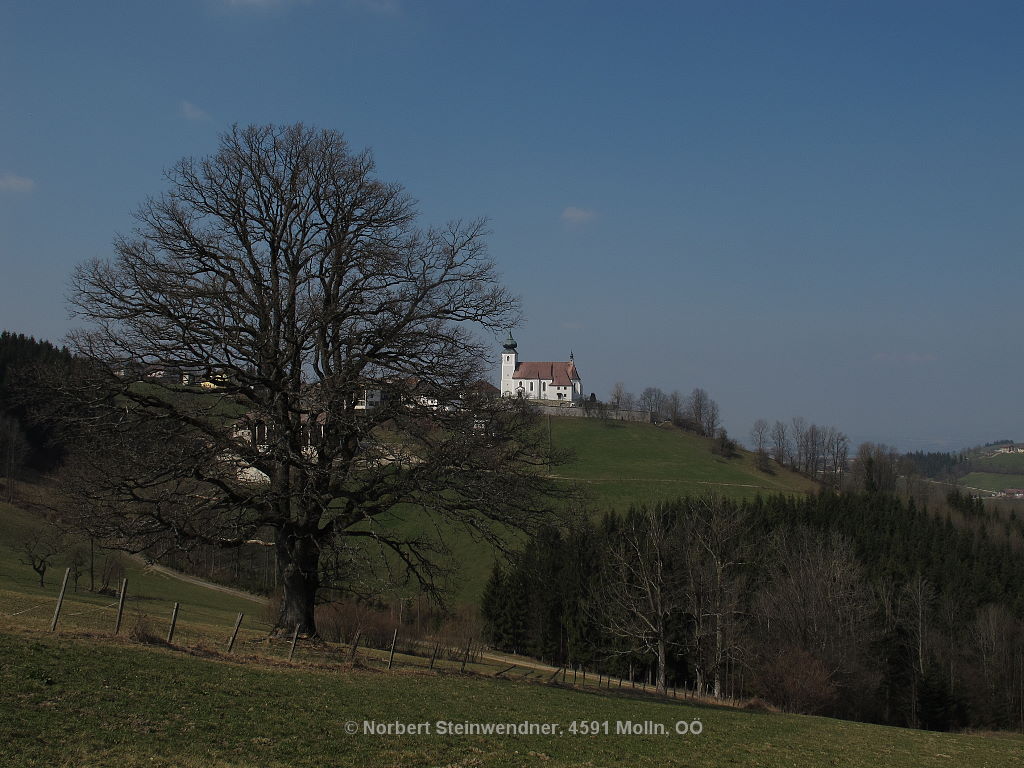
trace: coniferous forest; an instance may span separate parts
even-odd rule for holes
[[[1021,729],[1024,724],[1024,561],[1017,550],[1022,525],[1014,513],[998,518],[977,499],[953,491],[939,511],[884,493],[829,493],[803,498],[776,496],[742,503],[716,499],[689,499],[607,516],[569,532],[547,529],[490,576],[481,608],[491,642],[502,650],[538,656],[550,662],[658,684],[695,689],[712,696],[756,697],[786,710],[939,730],[968,727]]]

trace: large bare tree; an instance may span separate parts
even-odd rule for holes
[[[681,538],[682,525],[678,508],[666,504],[630,510],[608,553],[608,558],[600,574],[591,611],[604,630],[617,641],[611,652],[649,654],[656,660],[656,689],[664,694],[667,684],[667,672],[673,623],[685,608],[684,570],[681,558],[685,544]]]
[[[518,301],[505,290],[486,251],[484,223],[453,223],[435,230],[416,227],[414,203],[399,185],[377,180],[369,152],[351,152],[340,133],[297,125],[236,127],[224,134],[214,155],[182,159],[167,172],[167,192],[142,204],[135,233],[116,240],[116,258],[84,264],[75,274],[71,304],[88,326],[71,338],[88,374],[68,388],[79,447],[66,473],[66,486],[86,528],[122,548],[139,551],[201,543],[232,547],[260,541],[275,549],[284,587],[278,627],[316,633],[314,606],[320,588],[367,579],[368,557],[434,591],[445,532],[458,525],[497,545],[510,528],[530,530],[549,517],[551,485],[540,473],[550,463],[526,405],[480,394],[481,361],[490,355],[486,339],[517,322]]]

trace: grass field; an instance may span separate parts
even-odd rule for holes
[[[572,464],[554,469],[557,475],[579,482],[590,494],[596,509],[627,509],[631,504],[713,493],[732,498],[751,498],[759,493],[812,493],[817,487],[813,481],[774,464],[772,474],[757,470],[754,455],[744,451],[738,457],[726,459],[711,453],[711,440],[669,426],[586,419],[549,417],[553,445],[557,448],[569,448],[577,457]]]
[[[870,768],[918,766],[1000,767],[1023,764],[1024,738],[1008,735],[954,735],[920,732],[816,718],[658,701],[641,696],[577,691],[557,686],[496,680],[467,675],[366,670],[351,667],[317,668],[247,659],[233,662],[102,638],[50,636],[35,632],[0,630],[0,764],[25,767],[258,766],[267,768],[341,766],[745,766],[792,768],[835,765]],[[553,735],[439,735],[437,721],[484,723],[555,723]],[[371,735],[362,731],[364,720],[385,723],[429,723],[430,732],[419,735]],[[667,735],[616,735],[618,722],[665,726]],[[573,721],[595,721],[602,732],[592,736],[571,733]],[[676,735],[675,723],[700,721],[701,735]]]
[[[771,474],[757,470],[753,454],[742,452],[735,458],[725,459],[710,453],[711,440],[668,426],[565,417],[543,417],[554,448],[570,450],[576,457],[570,464],[553,467],[553,474],[579,486],[586,495],[586,505],[595,517],[610,509],[626,511],[631,505],[713,493],[732,498],[751,498],[760,493],[809,493],[817,488],[816,482],[776,465]],[[450,562],[456,567],[451,579],[453,601],[476,604],[497,555],[489,546],[473,539],[464,530],[443,527],[439,531],[451,553]],[[392,524],[397,529],[417,534],[437,535],[437,531],[417,519],[417,512],[411,511]]]
[[[971,457],[971,467],[977,471],[1006,474],[1024,475],[1024,454],[994,454],[996,455],[975,458]]]
[[[972,472],[962,477],[960,483],[964,486],[997,492],[1007,488],[1024,488],[1024,474],[1012,474],[977,472]]]
[[[141,623],[165,627],[175,601],[182,604],[176,638],[183,643],[198,642],[223,643],[239,612],[245,613],[240,638],[244,641],[265,638],[270,626],[264,601],[238,597],[147,570],[142,561],[122,555],[118,557],[128,582],[124,627],[126,633]],[[34,518],[30,513],[5,504],[0,504],[0,619],[16,620],[18,626],[40,630],[48,628],[53,613],[54,599],[66,566],[66,558],[58,558],[46,574],[46,587],[40,587],[35,572],[19,561],[17,545],[24,533],[32,527]],[[113,628],[116,618],[116,595],[88,592],[89,580],[87,572],[80,580],[78,591],[70,582],[62,611],[65,621],[79,630],[105,631]],[[109,553],[99,552],[96,558],[98,570]],[[97,573],[97,588],[101,581]]]
[[[584,685],[551,684],[551,668],[532,668],[529,661],[479,655],[463,668],[458,657],[440,655],[433,670],[424,656],[396,653],[394,670],[386,670],[387,653],[361,649],[354,667],[344,646],[301,643],[293,664],[287,661],[287,641],[271,641],[260,603],[145,571],[143,564],[128,563],[129,609],[121,635],[113,637],[113,597],[80,591],[67,597],[57,633],[47,633],[61,568],[57,567],[46,588],[37,587],[33,571],[18,562],[10,545],[33,522],[26,512],[4,505],[0,507],[0,765],[122,768],[128,766],[242,767],[325,766],[779,766],[1003,766],[1023,764],[1024,738],[1011,735],[940,735],[831,720],[715,706],[689,700],[657,698],[624,688],[599,689],[592,674]],[[438,722],[556,723],[552,735],[441,735]],[[430,733],[403,736],[362,734],[362,721],[430,723]],[[616,722],[665,726],[667,735],[617,735]],[[174,647],[162,642],[172,601],[183,603]],[[224,644],[239,610],[247,616],[233,655],[227,656]],[[571,733],[573,721],[595,721],[610,732],[587,736]],[[675,723],[700,720],[700,735],[676,735]],[[349,721],[357,723],[354,735],[345,730]],[[150,631],[138,634],[140,621]]]

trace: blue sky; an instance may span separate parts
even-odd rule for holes
[[[161,172],[182,156],[208,154],[231,123],[300,122],[341,130],[355,148],[372,147],[382,177],[401,182],[419,201],[424,224],[486,215],[492,224],[491,249],[510,287],[522,296],[527,321],[515,332],[524,359],[564,359],[573,349],[587,389],[605,397],[617,380],[632,390],[705,388],[718,400],[728,429],[743,441],[754,419],[802,417],[846,431],[854,441],[877,440],[908,448],[954,448],[1005,437],[1023,440],[1021,322],[1024,149],[1024,6],[1018,2],[498,2],[382,0],[198,0],[90,3],[0,1],[0,326],[56,340],[71,326],[64,300],[73,264],[110,253],[113,236],[132,228],[131,211],[164,188]]]

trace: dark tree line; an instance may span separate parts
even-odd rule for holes
[[[596,668],[611,675],[655,680],[660,686],[687,685],[717,696],[758,696],[788,710],[942,730],[959,727],[1024,728],[1024,558],[1003,540],[989,535],[986,526],[954,526],[951,513],[983,515],[969,496],[950,496],[948,511],[929,510],[889,493],[826,493],[805,499],[778,496],[741,503],[692,499],[610,515],[569,533],[550,528],[530,541],[515,558],[492,572],[481,607],[489,639],[497,648],[538,656],[554,664]]]
[[[68,364],[72,358],[67,348],[59,348],[48,342],[5,330],[0,335],[0,475],[16,479],[24,468],[40,471],[49,470],[56,466],[63,456],[63,448],[55,438],[54,431],[45,425],[32,420],[29,416],[25,400],[19,390],[18,382],[22,372],[31,367],[59,362]]]

